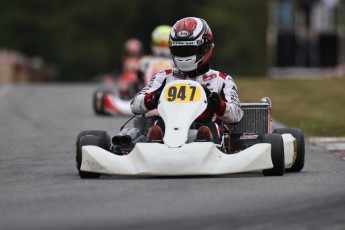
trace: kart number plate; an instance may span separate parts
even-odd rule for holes
[[[195,102],[200,100],[201,96],[201,88],[200,86],[184,84],[175,84],[170,86],[165,90],[164,95],[164,100],[168,102],[182,103]]]

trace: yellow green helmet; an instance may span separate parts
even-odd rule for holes
[[[165,25],[159,25],[161,26],[157,26],[153,31],[151,37],[151,48],[154,55],[163,56],[170,56],[169,43],[169,38],[170,34],[171,26]]]

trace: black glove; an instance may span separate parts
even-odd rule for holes
[[[208,102],[209,106],[213,109],[214,112],[218,111],[221,107],[222,106],[221,104],[222,100],[219,94],[215,92],[211,92],[209,96],[208,97]]]
[[[147,109],[151,110],[157,108],[160,96],[162,91],[161,90],[157,90],[148,94],[146,94],[144,99],[145,105],[147,108]]]
[[[164,88],[166,83],[166,79],[165,78],[162,84],[159,88],[152,92],[145,95],[144,101],[145,105],[148,110],[152,110],[157,108],[159,100],[161,93]]]

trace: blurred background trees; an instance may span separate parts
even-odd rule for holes
[[[345,72],[345,2],[338,0],[190,0],[103,0],[99,1],[89,0],[56,0],[52,1],[32,0],[1,0],[0,5],[0,66],[3,50],[12,50],[35,60],[43,60],[51,64],[46,72],[53,73],[58,81],[84,81],[94,78],[97,74],[119,70],[124,42],[130,38],[138,38],[144,43],[146,53],[150,53],[150,34],[157,25],[165,24],[172,25],[179,19],[189,16],[203,17],[213,30],[215,46],[211,66],[234,76],[242,75],[259,76],[283,76],[287,69],[297,71],[297,75],[301,75],[301,68],[312,70],[306,75],[313,75],[316,69],[320,76],[324,74],[322,69],[333,68],[332,74],[339,69],[341,73]]]
[[[138,0],[104,0],[100,1],[88,0],[56,0],[52,1],[30,0],[2,0],[0,4],[0,48],[15,50],[29,56],[39,56],[50,63],[54,63],[58,72],[58,81],[82,81],[91,79],[99,73],[114,71],[119,68],[123,45],[126,39],[134,37],[143,41],[146,53],[150,52],[150,35],[154,27],[161,24],[173,25],[178,19],[189,16],[194,16],[204,18],[213,30],[215,43],[214,55],[211,62],[212,66],[233,75],[264,75],[267,69],[266,52],[267,0],[244,0],[240,1],[226,0],[152,0],[148,1]]]

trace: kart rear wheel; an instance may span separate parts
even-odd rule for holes
[[[110,151],[110,138],[107,132],[105,131],[95,130],[92,130],[88,131],[83,131],[78,135],[76,143],[76,162],[78,171],[81,178],[99,178],[100,174],[99,173],[95,173],[82,171],[80,169],[82,161],[82,152],[81,150],[82,146],[89,145],[93,145],[98,146],[108,151]]]
[[[295,128],[280,128],[274,130],[273,133],[280,133],[278,134],[288,133],[292,135],[296,140],[297,144],[297,155],[294,163],[291,167],[291,168],[286,169],[286,172],[299,172],[304,168],[305,158],[305,145],[304,136],[303,132],[299,129]]]
[[[268,134],[264,134],[262,137],[262,143],[267,143],[271,144],[271,157],[273,165],[273,169],[269,169],[263,170],[263,174],[266,176],[281,176],[284,174],[285,170],[285,165],[284,150],[283,139],[281,135],[279,134],[270,133]]]

